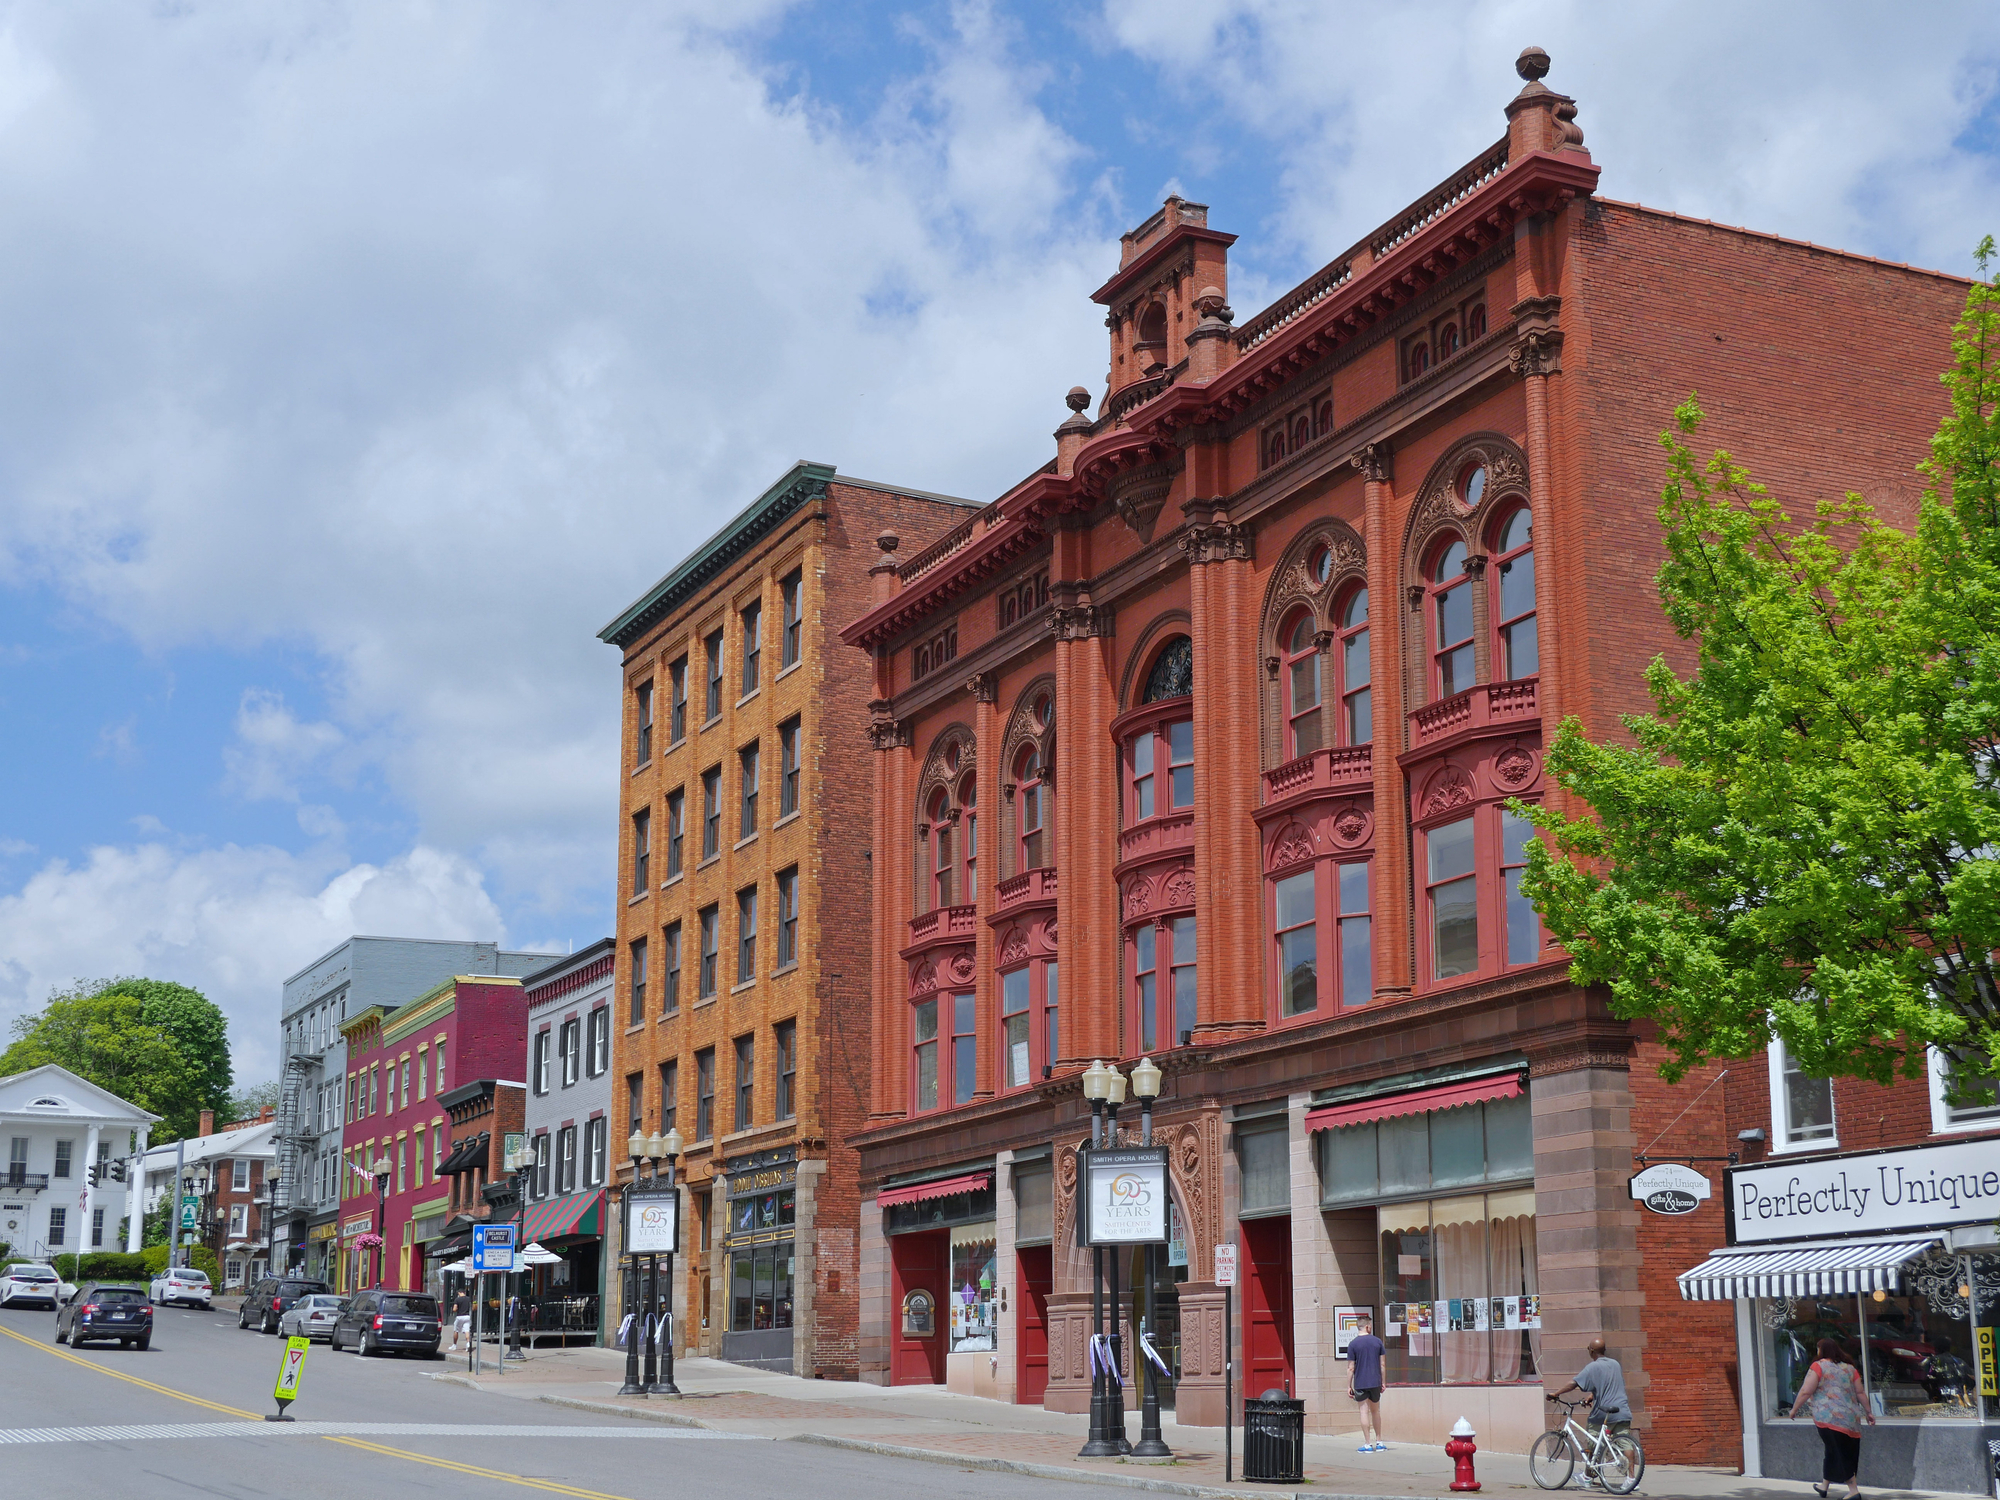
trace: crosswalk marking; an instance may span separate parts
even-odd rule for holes
[[[395,1423],[314,1421],[302,1419],[289,1423],[215,1422],[82,1426],[0,1429],[0,1445],[260,1437],[323,1437],[346,1436],[393,1437],[552,1438],[631,1438],[657,1440],[712,1440],[757,1441],[747,1435],[684,1428],[622,1423],[616,1426],[526,1426],[511,1424]]]

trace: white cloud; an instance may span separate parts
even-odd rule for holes
[[[222,751],[228,786],[249,800],[300,801],[298,779],[317,769],[346,742],[339,728],[324,722],[302,722],[294,716],[281,694],[254,688],[243,693],[235,720],[235,740]]]
[[[238,1077],[247,1081],[274,1075],[276,1060],[275,1000],[284,978],[352,933],[503,941],[503,923],[477,869],[462,856],[422,846],[381,865],[351,864],[324,846],[301,855],[266,846],[187,851],[158,842],[92,849],[79,864],[50,860],[16,894],[0,897],[0,1016],[38,1010],[51,990],[76,980],[136,974],[190,984],[208,994],[228,1015]]]

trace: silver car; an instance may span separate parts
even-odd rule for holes
[[[347,1298],[329,1294],[313,1294],[296,1300],[279,1318],[278,1331],[281,1336],[303,1336],[313,1340],[330,1340],[334,1326],[347,1302]]]
[[[45,1264],[15,1263],[0,1274],[0,1307],[37,1306],[53,1310],[75,1289],[63,1283],[53,1267]]]
[[[177,1303],[208,1309],[212,1307],[212,1287],[206,1272],[192,1267],[173,1267],[165,1270],[151,1280],[149,1288],[150,1300],[157,1304]]]

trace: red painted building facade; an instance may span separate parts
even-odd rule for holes
[[[1123,241],[1119,270],[1096,293],[1111,334],[1105,393],[1072,390],[1052,460],[914,560],[879,559],[873,608],[844,634],[874,660],[874,1093],[861,1147],[862,1378],[929,1383],[1084,1410],[1091,1257],[1074,1245],[1074,1148],[1088,1130],[1077,1074],[1092,1060],[1153,1058],[1167,1071],[1156,1134],[1170,1146],[1177,1238],[1157,1285],[1183,1422],[1222,1416],[1222,1294],[1210,1278],[1217,1243],[1240,1246],[1239,1392],[1282,1385],[1305,1397],[1312,1426],[1353,1425],[1335,1342],[1338,1310],[1369,1307],[1389,1338],[1388,1437],[1429,1443],[1466,1415],[1490,1446],[1522,1451],[1596,1335],[1620,1358],[1657,1459],[1737,1462],[1750,1409],[1744,1303],[1684,1301],[1674,1279],[1726,1239],[1718,1196],[1671,1222],[1641,1210],[1627,1188],[1641,1151],[1726,1156],[1741,1130],[1777,1131],[1765,1058],[1665,1088],[1651,1039],[1576,986],[1517,888],[1528,825],[1503,804],[1548,796],[1541,751],[1565,715],[1602,737],[1647,703],[1641,672],[1656,653],[1687,661],[1657,607],[1659,431],[1692,389],[1711,415],[1701,441],[1730,448],[1798,504],[1859,488],[1895,517],[1911,515],[1963,281],[1602,198],[1572,100],[1545,87],[1529,54],[1503,139],[1242,327],[1228,309],[1228,235],[1177,197]],[[1978,1114],[1937,1121],[1921,1082],[1849,1109],[1885,1121],[1870,1147],[1993,1128]],[[925,650],[947,632],[956,657],[939,672]]]
[[[453,1256],[437,1249],[473,1222],[460,1167],[450,1159],[461,1145],[447,1100],[467,1084],[499,1081],[512,1084],[511,1129],[519,1133],[527,1014],[519,978],[462,974],[397,1007],[370,1006],[341,1023],[348,1047],[341,1171],[340,1290],[385,1284],[405,1289],[435,1288],[436,1270]],[[502,1171],[499,1137],[489,1127],[489,1150],[480,1156],[475,1192]]]

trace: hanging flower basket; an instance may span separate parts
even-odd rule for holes
[[[365,1232],[350,1242],[352,1247],[358,1249],[375,1249],[383,1246],[384,1241],[382,1236],[373,1232]]]

